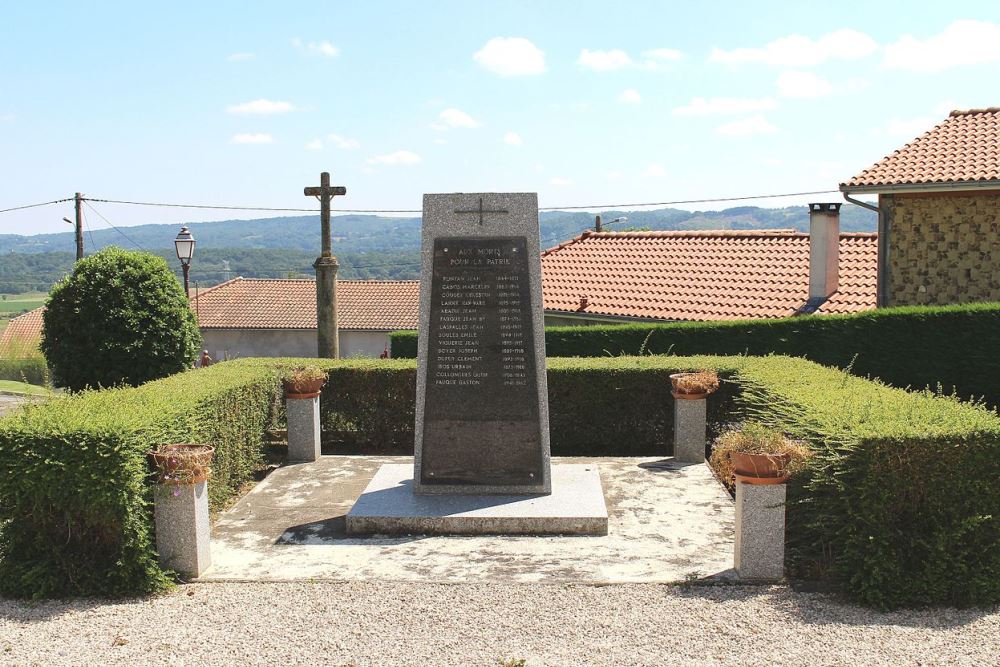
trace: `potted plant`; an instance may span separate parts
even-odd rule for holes
[[[723,480],[729,482],[736,480],[754,484],[780,484],[786,482],[791,474],[802,467],[810,452],[803,444],[787,437],[779,430],[773,429],[756,422],[747,422],[737,428],[729,430],[720,435],[714,444],[710,460],[712,466]]]
[[[286,373],[282,378],[283,387],[287,398],[296,399],[314,398],[319,395],[322,387],[327,379],[326,373],[318,367],[312,366],[306,366],[293,369]]]
[[[159,472],[159,484],[196,484],[207,480],[211,474],[210,465],[214,451],[214,447],[203,444],[166,444],[149,453]]]
[[[675,373],[670,375],[672,387],[672,394],[675,399],[695,400],[704,399],[719,388],[720,382],[717,372],[710,370],[700,370],[702,371]]]

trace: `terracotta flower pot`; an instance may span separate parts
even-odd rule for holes
[[[671,381],[672,389],[671,394],[675,399],[686,400],[699,400],[704,399],[712,393],[707,391],[695,392],[684,391],[683,383],[683,379],[688,376],[698,375],[694,373],[683,372],[685,373],[674,373],[669,376]]]
[[[159,482],[163,484],[195,484],[207,480],[210,475],[210,463],[214,453],[214,447],[202,444],[168,444],[148,453],[160,473]]]
[[[325,377],[316,379],[302,380],[283,380],[282,382],[286,397],[292,399],[300,399],[313,398],[320,395],[321,389],[326,381]]]
[[[780,484],[785,482],[790,478],[787,469],[792,457],[788,454],[753,454],[731,451],[730,456],[734,469],[734,473],[737,480],[753,484]]]

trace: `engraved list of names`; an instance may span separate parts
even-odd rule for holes
[[[422,483],[427,484],[534,484],[541,479],[540,431],[527,248],[525,237],[438,238],[434,239],[424,426]]]

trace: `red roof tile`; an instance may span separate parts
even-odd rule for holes
[[[292,329],[316,329],[316,281],[309,279],[248,279],[238,278],[201,292],[191,303],[201,328]],[[419,281],[340,280],[338,284],[338,317],[340,329],[367,330],[417,329],[419,302]]]
[[[809,235],[792,231],[684,231],[680,232],[589,232],[543,253],[543,299],[546,310],[595,315],[672,320],[722,320],[792,316],[808,299],[809,271]],[[840,289],[820,308],[819,313],[850,313],[876,308],[877,234],[867,233],[844,233],[840,240]],[[581,298],[586,298],[586,306],[581,308]]]
[[[20,348],[25,345],[35,346],[40,342],[41,336],[44,307],[43,306],[22,314],[11,319],[0,337],[0,354],[10,354],[15,356],[21,352]]]
[[[953,111],[945,121],[840,186],[845,188],[946,183],[962,183],[1000,180],[1000,107],[977,110]]]

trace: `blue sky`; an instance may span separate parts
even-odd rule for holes
[[[775,3],[561,2],[373,2],[196,3],[59,2],[3,4],[0,43],[0,208],[71,196],[77,189],[93,197],[153,201],[299,207],[314,204],[301,194],[326,169],[349,190],[335,208],[419,209],[423,192],[480,191],[538,191],[542,207],[647,202],[830,189],[943,119],[949,109],[1000,105],[1000,10],[995,1],[952,3]],[[204,212],[104,204],[94,206],[115,225],[265,216],[257,213]],[[65,232],[69,204],[0,215],[0,233]],[[805,198],[759,201],[770,206],[802,203]],[[685,206],[717,209],[730,204]],[[91,213],[94,229],[105,224]]]

